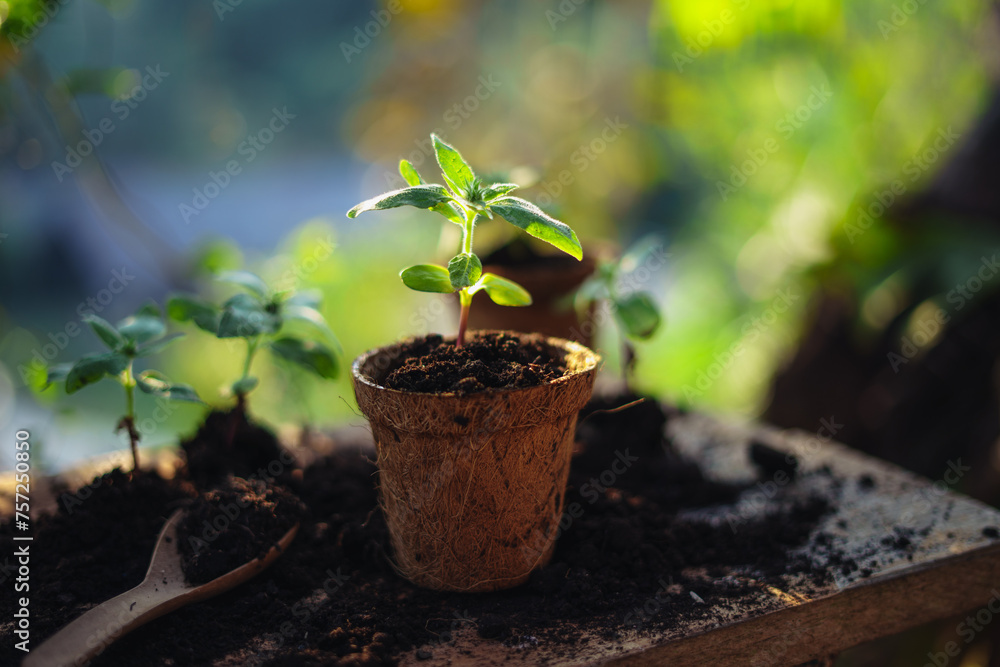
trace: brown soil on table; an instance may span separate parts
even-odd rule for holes
[[[613,639],[627,632],[658,632],[713,613],[727,602],[770,584],[781,586],[786,573],[802,573],[820,583],[829,575],[788,552],[805,543],[828,508],[825,501],[807,498],[785,502],[778,511],[749,518],[736,532],[677,512],[731,502],[742,489],[706,480],[695,464],[681,460],[663,441],[659,427],[666,416],[649,402],[617,413],[596,413],[581,424],[582,451],[574,458],[566,504],[580,511],[565,517],[553,561],[521,588],[496,593],[467,595],[420,590],[396,575],[390,563],[388,536],[376,499],[375,468],[365,452],[337,453],[287,477],[287,486],[307,507],[297,539],[269,570],[233,591],[164,617],[121,639],[93,663],[97,665],[204,665],[227,659],[227,663],[272,665],[393,664],[408,650],[426,658],[459,627],[472,627],[483,637],[522,648],[542,643],[576,656],[585,631]],[[111,483],[69,516],[63,512],[36,522],[32,550],[32,640],[38,643],[85,610],[137,584],[144,574],[156,535],[168,514],[191,494],[184,482],[145,475],[132,487],[116,472]],[[21,657],[7,640],[0,649],[0,664],[12,664]],[[0,525],[0,548],[12,554],[11,524]],[[0,598],[12,608],[12,586],[4,586]]]
[[[679,456],[665,439],[664,429],[669,417],[663,406],[653,399],[630,393],[606,397],[597,396],[581,411],[577,428],[578,450],[573,461],[574,471],[599,476],[614,460],[615,452],[627,447],[631,454],[640,458],[641,464],[632,466],[613,483],[616,488],[641,494],[648,498],[655,498],[668,507],[692,507],[716,505],[734,501],[744,487],[707,480],[698,465]]]
[[[225,481],[230,474],[239,477],[264,479],[268,474],[268,466],[273,472],[275,462],[291,461],[279,443],[272,431],[249,421],[245,413],[235,409],[227,412],[211,411],[195,434],[181,443],[187,466],[186,474],[199,488],[208,489]]]
[[[35,538],[30,543],[30,590],[15,594],[13,580],[16,572],[7,568],[15,565],[13,556],[15,545],[22,546],[25,542],[13,542],[12,535],[25,535],[8,521],[0,523],[0,541],[3,545],[0,603],[8,613],[15,609],[14,598],[24,596],[30,597],[31,647],[35,647],[61,627],[93,606],[137,585],[144,579],[157,536],[167,518],[196,494],[190,483],[164,479],[154,472],[139,472],[131,476],[116,468],[78,491],[60,495],[58,512],[36,520],[28,533]],[[19,665],[25,654],[13,649],[12,627],[6,615],[0,623],[0,634],[4,639],[0,652],[0,665]]]
[[[205,583],[257,558],[262,558],[294,526],[305,509],[296,497],[282,488],[271,486],[261,480],[245,480],[241,478],[231,478],[220,488],[199,497],[186,507],[184,518],[178,527],[178,538],[183,559],[182,565],[187,581],[197,584]]]
[[[550,348],[535,340],[525,340],[506,334],[490,333],[471,338],[459,349],[452,343],[446,343],[440,335],[431,335],[415,340],[404,349],[401,363],[389,372],[380,383],[389,388],[424,393],[452,392],[466,394],[489,389],[503,389],[536,386],[564,376],[567,370],[563,358],[555,355]]]

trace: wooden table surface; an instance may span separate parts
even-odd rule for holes
[[[821,493],[834,508],[813,530],[833,537],[826,549],[810,544],[800,550],[818,567],[828,567],[833,575],[828,584],[818,585],[806,575],[789,577],[784,589],[766,586],[738,598],[658,636],[621,628],[622,639],[610,641],[592,634],[573,649],[541,643],[521,650],[478,638],[473,630],[458,630],[455,643],[436,646],[430,659],[417,660],[415,651],[404,658],[404,664],[437,665],[502,665],[533,664],[566,665],[796,665],[928,622],[984,607],[995,595],[1000,604],[1000,541],[987,536],[983,529],[1000,528],[1000,511],[946,489],[942,481],[956,482],[964,464],[958,460],[942,471],[937,484],[818,436],[751,424],[726,423],[703,415],[689,415],[671,422],[670,429],[679,450],[698,461],[711,477],[750,482],[758,476],[748,457],[748,444],[753,438],[798,457],[802,474],[829,466],[830,475],[799,475],[780,495],[785,498]],[[720,530],[731,530],[726,518],[740,512],[768,511],[766,487],[746,492],[738,505],[697,511],[699,519],[718,523]],[[854,559],[861,567],[847,574],[824,561],[832,550]],[[882,539],[898,537],[898,525],[912,542],[905,551],[884,547]]]
[[[741,587],[740,597],[727,599],[691,619],[679,618],[673,629],[653,634],[621,627],[616,641],[591,633],[572,646],[538,643],[522,649],[479,638],[473,629],[457,629],[454,642],[435,646],[429,659],[418,660],[416,650],[401,657],[403,664],[438,665],[598,665],[795,665],[941,618],[984,607],[994,596],[1000,602],[1000,542],[989,528],[1000,528],[1000,512],[946,489],[943,482],[955,483],[965,471],[959,459],[941,471],[937,481],[928,480],[814,435],[757,425],[721,421],[701,414],[673,419],[668,427],[679,451],[698,461],[707,475],[721,480],[754,481],[758,476],[748,457],[748,443],[755,439],[798,457],[800,474],[772,499],[764,486],[745,492],[737,505],[687,511],[699,520],[718,524],[720,530],[731,530],[727,518],[776,508],[777,503],[820,494],[834,507],[813,530],[814,537],[825,534],[822,548],[813,540],[799,551],[816,566],[833,574],[824,585],[805,574],[788,576],[785,586]],[[308,449],[297,449],[301,457],[313,457],[339,442],[354,447],[369,438],[361,424],[312,440]],[[81,483],[110,466],[103,458],[75,471],[68,482]],[[856,560],[860,567],[846,573],[826,562],[832,551]],[[167,469],[176,464],[176,454],[164,450],[145,459]],[[882,540],[896,538],[899,526],[911,542],[906,550],[887,548]],[[33,480],[37,504],[45,490]],[[0,501],[9,499],[5,475]],[[733,573],[746,583],[753,573]],[[656,594],[656,582],[650,582],[651,595]],[[826,468],[830,474],[809,474]]]

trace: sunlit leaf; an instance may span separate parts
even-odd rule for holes
[[[522,199],[514,197],[502,197],[489,202],[489,208],[512,224],[534,237],[547,242],[577,259],[582,259],[582,248],[574,231],[567,225],[549,216],[536,206]]]
[[[483,200],[487,202],[502,196],[506,195],[519,187],[517,184],[509,183],[495,183],[485,187],[482,191]]]
[[[404,159],[400,161],[399,170],[401,175],[408,185],[415,186],[423,184],[424,182],[422,178],[412,164],[407,160]]]
[[[491,273],[482,274],[481,279],[473,291],[485,290],[493,302],[505,306],[526,306],[531,305],[532,299],[529,293],[522,287],[514,282]]]
[[[451,285],[456,291],[474,285],[480,278],[482,274],[482,264],[479,258],[474,254],[465,254],[463,253],[452,258],[449,263],[448,268],[449,277]]]
[[[455,291],[451,283],[449,271],[444,267],[428,264],[421,264],[406,268],[399,274],[406,286],[416,291],[440,293],[451,293]]]
[[[460,225],[464,224],[464,217],[458,205],[453,201],[446,201],[433,206],[429,209],[445,217],[450,221]],[[408,160],[402,159],[399,166],[401,176],[411,186],[422,185],[426,183],[413,166]]]
[[[462,195],[470,191],[475,179],[474,173],[458,151],[440,139],[436,134],[432,134],[431,138],[433,142],[437,161],[445,177],[451,184],[456,193]]]
[[[441,203],[434,206],[430,210],[443,216],[452,222],[461,226],[465,223],[464,215],[461,209],[457,203],[453,201]]]
[[[426,209],[430,209],[439,204],[449,201],[451,197],[443,186],[437,185],[418,185],[396,190],[376,196],[357,205],[347,212],[347,217],[354,218],[360,213],[373,210],[381,210],[394,208],[402,206],[411,206]]]
[[[108,353],[106,354],[85,356],[75,363],[66,375],[66,392],[71,394],[88,385],[97,382],[107,375],[116,376],[122,373],[128,366],[129,361],[127,357],[118,353]]]

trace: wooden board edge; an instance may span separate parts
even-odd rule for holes
[[[984,606],[1000,592],[1000,543],[945,560],[936,567],[927,567],[879,578],[823,598],[634,653],[599,663],[619,667],[642,667],[666,664],[676,667],[706,665],[735,666],[794,665],[836,654],[863,643]]]

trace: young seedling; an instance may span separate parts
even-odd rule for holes
[[[166,328],[159,308],[149,303],[130,316],[113,325],[94,314],[85,315],[83,319],[107,347],[109,352],[85,356],[74,363],[55,366],[49,369],[47,383],[64,381],[67,394],[71,394],[106,377],[112,377],[124,387],[126,398],[126,412],[117,424],[115,432],[124,431],[128,434],[133,461],[133,470],[138,470],[139,462],[137,445],[141,435],[136,426],[135,401],[135,387],[139,388],[142,392],[166,399],[201,403],[200,399],[190,386],[170,383],[161,372],[150,369],[135,373],[134,360],[156,354],[183,335],[178,334],[165,338]]]
[[[578,289],[574,298],[577,312],[586,313],[591,305],[603,300],[609,304],[620,332],[623,349],[622,371],[627,387],[629,374],[634,364],[634,350],[629,340],[649,340],[659,328],[662,320],[657,304],[649,293],[641,291],[623,291],[623,284],[628,282],[627,277],[657,253],[662,253],[662,246],[652,239],[646,239],[636,244],[617,261],[604,261],[599,264],[595,273]]]
[[[447,267],[431,264],[418,264],[404,269],[399,275],[406,286],[416,291],[440,293],[458,292],[461,311],[456,346],[461,347],[465,342],[468,317],[473,295],[484,290],[496,304],[508,306],[525,306],[531,304],[531,295],[520,285],[494,274],[482,272],[482,263],[473,251],[473,240],[476,224],[484,218],[492,219],[495,214],[534,237],[545,241],[579,260],[583,257],[578,237],[569,226],[547,215],[532,203],[509,194],[519,186],[509,183],[484,183],[456,150],[435,135],[430,134],[446,186],[425,183],[411,163],[404,159],[399,164],[400,172],[408,187],[386,193],[362,202],[348,211],[347,216],[352,219],[362,212],[408,206],[427,209],[439,214],[462,229],[462,241],[459,253],[450,260]]]
[[[335,379],[339,371],[338,355],[333,348],[339,350],[339,344],[319,310],[319,296],[309,292],[295,293],[291,290],[272,291],[261,278],[247,271],[228,271],[216,277],[221,281],[236,284],[244,290],[218,306],[195,296],[180,295],[171,297],[167,303],[167,312],[172,319],[182,322],[193,321],[196,326],[220,339],[243,339],[246,343],[246,352],[240,377],[230,385],[237,400],[237,411],[245,415],[247,394],[258,385],[259,379],[250,373],[256,353],[264,346],[275,355],[326,379]],[[306,322],[326,343],[313,337],[301,337],[286,331],[285,326],[290,321]]]

